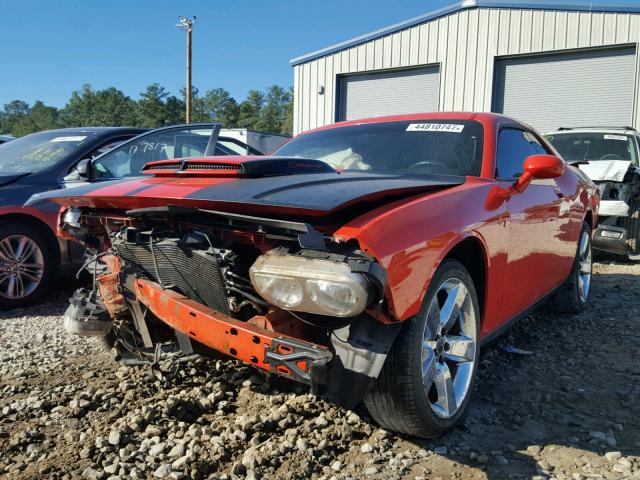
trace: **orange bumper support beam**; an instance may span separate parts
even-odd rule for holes
[[[139,302],[143,304],[161,320],[176,330],[205,345],[224,354],[272,373],[276,373],[304,383],[310,384],[322,379],[325,365],[334,357],[327,347],[259,327],[253,323],[240,321],[209,308],[174,291],[161,288],[159,284],[139,278],[135,282],[136,294]]]

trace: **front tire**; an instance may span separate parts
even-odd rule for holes
[[[461,263],[455,260],[445,260],[436,272],[426,293],[420,313],[405,323],[388,356],[381,372],[372,389],[365,398],[365,405],[372,416],[383,428],[405,434],[425,438],[441,436],[455,426],[462,416],[469,400],[478,365],[480,316],[476,291],[470,275]]]
[[[46,237],[37,229],[27,225],[15,224],[0,225],[0,310],[6,310],[31,305],[43,291],[47,288],[54,270],[55,256],[53,250]]]

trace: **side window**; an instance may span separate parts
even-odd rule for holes
[[[519,177],[523,172],[524,161],[529,156],[538,153],[547,153],[534,136],[522,130],[512,129],[502,129],[499,134],[496,163],[496,178],[502,180],[513,180]]]
[[[163,131],[156,134],[148,135],[133,142],[129,142],[116,148],[96,159],[92,165],[93,178],[120,178],[126,176],[136,175],[145,164],[151,161],[171,158],[170,156],[173,152],[173,142],[171,142],[172,136]]]
[[[189,128],[182,130],[165,130],[148,134],[132,142],[128,142],[116,148],[97,158],[92,165],[93,178],[118,178],[138,175],[145,164],[155,161],[177,158],[197,157],[204,154],[212,129],[208,128]]]
[[[552,152],[547,151],[535,135],[529,132],[524,132],[524,135],[526,139],[527,139],[534,149],[538,154],[549,154]]]

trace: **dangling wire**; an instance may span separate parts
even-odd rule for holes
[[[153,238],[153,228],[149,234],[150,238],[149,245],[155,272],[157,280],[160,285],[161,288],[164,289],[165,285],[160,275],[158,264],[154,247]]]

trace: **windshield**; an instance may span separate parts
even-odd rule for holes
[[[333,128],[300,135],[273,152],[272,155],[305,158],[321,160],[340,170],[361,170],[426,174],[480,175],[482,159],[483,126],[477,121],[425,120],[415,121],[373,123]]]
[[[74,132],[48,131],[28,135],[0,145],[0,173],[38,173],[54,166],[95,138],[95,134],[91,132]]]
[[[94,160],[92,164],[92,178],[119,178],[129,176],[139,175],[142,168],[148,162],[171,159],[194,157],[202,157],[206,150],[213,128],[203,127],[186,127],[182,128],[166,129],[149,133],[125,143]],[[235,155],[234,151],[218,143],[215,148],[214,155]]]
[[[620,160],[630,161],[637,165],[638,161],[635,143],[630,135],[595,132],[572,132],[566,133],[548,134],[544,136],[556,149],[566,161]]]

